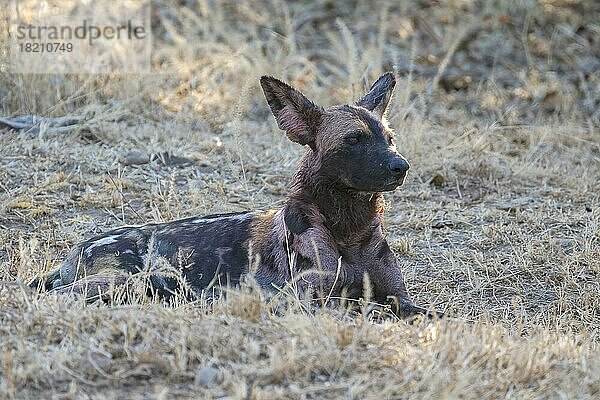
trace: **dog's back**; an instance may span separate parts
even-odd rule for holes
[[[188,218],[164,223],[135,226],[121,227],[92,238],[76,246],[61,264],[59,272],[49,275],[44,283],[46,290],[68,285],[83,277],[104,274],[134,274],[146,269],[150,271],[152,284],[158,293],[164,296],[169,296],[177,291],[179,280],[162,273],[160,269],[161,263],[170,265],[180,270],[183,277],[197,292],[207,287],[213,279],[222,279],[222,283],[237,284],[242,276],[248,272],[248,247],[251,223],[265,213],[259,212],[241,212]]]

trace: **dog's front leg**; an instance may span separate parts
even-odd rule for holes
[[[406,288],[401,267],[396,257],[383,236],[380,236],[374,240],[370,249],[374,252],[368,258],[367,266],[366,270],[373,286],[376,300],[383,303],[390,304],[394,313],[400,317],[408,317],[420,314],[425,314],[429,316],[434,316],[429,310],[418,306],[411,299]],[[434,315],[440,317],[444,315],[438,312]]]
[[[310,228],[305,232],[294,236],[292,242],[292,250],[296,255],[295,266],[291,269],[293,274],[298,274],[297,278],[292,275],[291,280],[296,280],[301,291],[308,294],[314,300],[316,305],[324,305],[331,308],[337,308],[340,303],[341,292],[346,283],[348,267],[336,249],[333,241],[327,234],[318,229]]]

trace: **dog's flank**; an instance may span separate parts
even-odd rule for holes
[[[246,212],[189,218],[165,223],[119,228],[77,245],[63,262],[60,268],[41,281],[37,280],[30,285],[52,290],[64,287],[85,278],[110,274],[122,276],[148,270],[160,260],[165,260],[179,271],[181,276],[194,291],[200,293],[215,282],[236,285],[245,276],[251,273],[258,284],[268,290],[282,287],[302,273],[303,277],[296,282],[298,289],[311,298],[330,298],[333,306],[342,295],[358,300],[367,290],[376,302],[391,304],[398,315],[404,316],[427,312],[412,302],[405,287],[401,269],[384,236],[381,217],[383,199],[382,192],[394,190],[403,183],[410,165],[397,151],[393,141],[393,133],[386,124],[385,114],[395,83],[394,75],[386,73],[375,82],[370,91],[353,105],[334,106],[327,109],[318,106],[292,87],[272,77],[262,77],[260,82],[269,106],[279,126],[292,141],[308,147],[300,162],[289,194],[283,207],[279,210]],[[181,280],[152,273],[150,280],[154,290],[165,298],[178,291]],[[363,288],[364,282],[370,282],[371,288]]]

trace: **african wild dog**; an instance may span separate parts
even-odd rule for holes
[[[298,91],[273,77],[263,76],[260,81],[265,96],[278,125],[292,141],[308,147],[299,164],[290,193],[282,209],[269,211],[253,211],[195,217],[164,223],[118,228],[77,245],[58,269],[38,284],[47,290],[56,289],[107,272],[136,274],[147,265],[148,258],[162,257],[178,268],[191,287],[199,293],[218,278],[236,285],[250,270],[249,253],[257,254],[257,265],[252,267],[254,279],[264,289],[282,287],[302,271],[322,271],[307,274],[297,282],[299,289],[317,297],[317,289],[334,299],[345,294],[347,298],[357,299],[363,296],[363,282],[371,282],[370,292],[376,302],[393,304],[397,314],[404,316],[428,312],[413,303],[406,290],[401,269],[383,234],[381,213],[383,200],[381,192],[392,191],[403,184],[410,165],[396,149],[391,132],[384,117],[395,83],[393,73],[386,73],[375,82],[368,93],[353,105],[334,106],[327,109],[317,106]],[[178,289],[178,280],[157,275],[150,278],[153,287],[160,295],[168,297]],[[363,279],[365,272],[369,277],[368,281]]]

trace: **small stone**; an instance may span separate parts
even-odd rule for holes
[[[560,242],[561,249],[568,250],[574,247],[575,245],[575,241],[571,239],[561,239]]]
[[[184,167],[189,166],[194,164],[194,161],[188,158],[174,155],[168,152],[162,152],[160,153],[155,153],[151,154],[149,158],[152,162],[156,162],[159,165],[171,167]]]
[[[219,383],[223,378],[221,373],[219,369],[212,367],[203,366],[199,369],[196,375],[195,379],[195,383],[198,385],[207,386],[215,383]]]
[[[138,165],[145,164],[149,162],[149,156],[137,150],[133,150],[119,160],[123,165]]]
[[[441,175],[439,174],[437,174],[433,176],[430,181],[431,184],[437,187],[439,187],[443,186],[445,182],[445,178]]]

